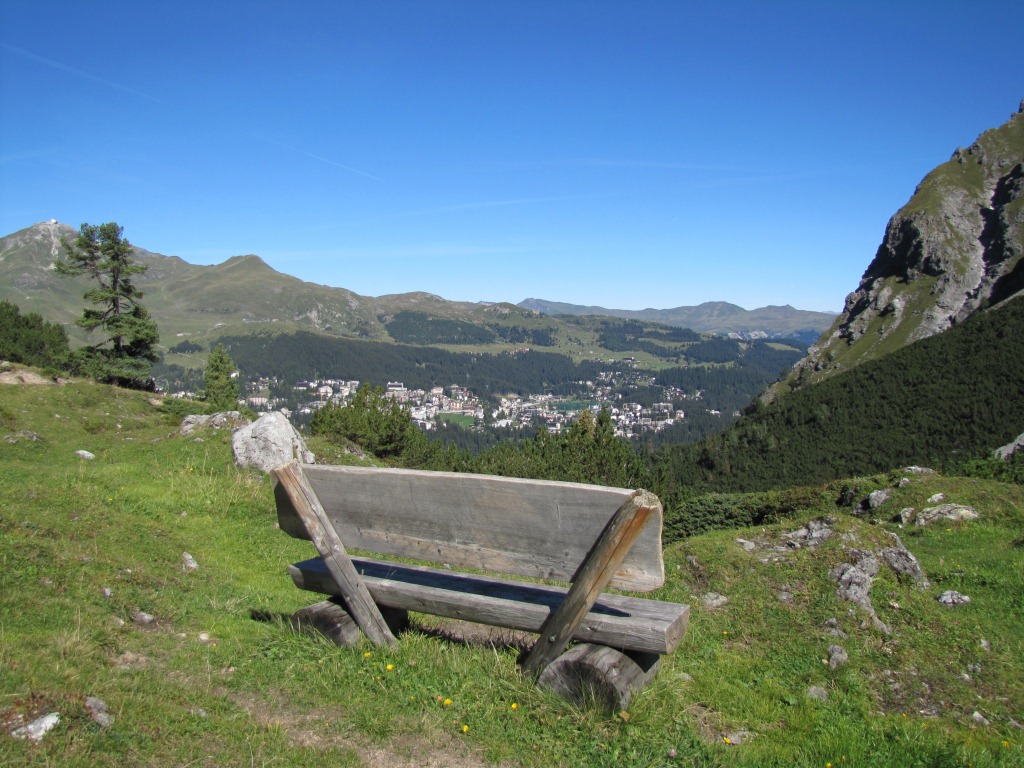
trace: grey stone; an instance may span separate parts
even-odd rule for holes
[[[111,589],[107,587],[102,587],[101,593],[103,597],[109,599],[113,597],[113,593]]]
[[[953,607],[969,603],[971,602],[971,598],[956,591],[949,590],[942,593],[937,599],[941,604]]]
[[[95,459],[95,455],[87,450],[77,450],[75,455],[84,460],[91,460]]]
[[[302,463],[314,463],[315,457],[307,448],[304,440],[281,412],[273,412],[262,415],[257,421],[237,429],[233,434],[232,443],[236,464],[241,467],[255,467],[264,472],[268,472],[293,460],[297,460]]]
[[[183,567],[185,571],[195,570],[199,569],[199,565],[192,555],[185,551],[182,555]]]
[[[206,415],[190,415],[185,417],[180,425],[178,434],[182,436],[192,435],[197,429],[206,428],[215,429],[229,428],[233,429],[251,422],[238,411],[230,411]]]
[[[101,700],[95,697],[90,696],[86,698],[85,705],[90,714],[91,719],[103,728],[107,728],[113,724],[114,719],[107,710],[107,705]]]
[[[849,661],[849,657],[846,651],[841,646],[835,645],[830,645],[828,649],[829,653],[829,665],[832,670],[836,669]]]
[[[41,440],[41,437],[33,431],[24,430],[3,436],[4,441],[10,444],[15,444],[21,440],[27,440],[34,442]]]
[[[1024,448],[1024,432],[1013,441],[996,449],[993,454],[996,459],[1007,460],[1018,451]]]
[[[876,509],[884,504],[892,496],[892,489],[880,489],[871,492],[869,495],[867,500],[868,508],[872,509]]]
[[[916,466],[910,466],[905,468],[905,471],[912,474],[933,474],[934,470],[929,468]]]
[[[139,626],[145,626],[154,622],[155,618],[150,614],[140,611],[134,611],[131,616],[132,620]]]
[[[902,525],[908,525],[912,520],[916,512],[914,508],[910,507],[902,509],[899,514],[899,519]]]
[[[979,726],[986,727],[990,725],[990,721],[986,718],[978,711],[974,711],[971,716],[973,721]]]
[[[906,477],[902,477],[898,483],[898,487],[902,489],[910,485],[912,481]]]
[[[810,686],[807,690],[808,697],[814,700],[824,702],[828,701],[829,697],[828,691],[824,688],[820,686]]]
[[[920,588],[925,589],[930,587],[930,583],[923,572],[919,562],[913,554],[909,552],[899,537],[894,534],[890,534],[896,542],[895,546],[880,550],[879,555],[885,564],[900,576],[911,579]]]
[[[839,583],[836,594],[839,599],[852,602],[868,614],[871,625],[887,634],[891,634],[891,629],[879,619],[870,598],[870,590],[874,574],[869,571],[878,572],[878,562],[872,557],[868,555],[861,558],[857,566],[847,563],[840,564],[831,570],[829,576]]]
[[[728,603],[728,598],[717,593],[711,592],[703,595],[701,599],[705,607],[711,610],[713,610],[723,606]]]
[[[927,499],[927,503],[933,504],[937,504],[945,500],[945,494],[940,492],[933,495]]]
[[[744,551],[750,552],[756,550],[756,545],[755,543],[738,537],[735,541],[743,547]]]
[[[974,520],[980,516],[978,512],[969,506],[951,503],[925,508],[915,516],[914,523],[918,526],[925,526],[940,520],[955,522]]]

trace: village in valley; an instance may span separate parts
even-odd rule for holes
[[[608,410],[618,436],[627,438],[663,430],[686,418],[684,406],[703,409],[703,391],[687,392],[674,387],[663,387],[663,401],[647,405],[629,401],[622,389],[654,386],[654,379],[646,372],[630,370],[602,372],[596,381],[577,382],[582,394],[568,396],[540,393],[523,396],[509,394],[499,397],[496,406],[486,403],[469,389],[455,384],[446,387],[436,386],[428,390],[407,388],[403,382],[391,381],[386,384],[385,392],[408,409],[414,422],[424,430],[433,430],[442,422],[454,423],[464,428],[481,429],[485,427],[519,429],[543,425],[551,432],[558,432],[573,422],[583,409],[597,413],[603,408]],[[360,388],[361,381],[330,378],[295,382],[288,396],[284,396],[279,382],[264,378],[247,383],[245,397],[239,402],[256,411],[280,410],[294,422],[305,423],[317,409],[328,403],[346,404]],[[712,415],[720,415],[717,411],[709,410]]]

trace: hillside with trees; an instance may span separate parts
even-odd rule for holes
[[[657,459],[661,488],[669,496],[711,491],[748,491],[816,484],[842,476],[870,474],[912,464],[936,467],[953,467],[1011,441],[1024,430],[1024,299],[1018,298],[990,311],[975,314],[959,326],[782,397],[766,405],[760,401],[753,402],[743,417],[727,430],[696,445],[666,449]]]

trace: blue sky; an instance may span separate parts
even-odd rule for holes
[[[0,4],[0,235],[52,218],[73,225],[118,221],[134,245],[203,265],[254,252],[279,271],[371,296],[422,290],[453,300],[518,302],[530,297],[618,308],[664,308],[723,300],[749,308],[771,304],[837,312],[873,257],[889,217],[907,200],[925,173],[1016,110],[1024,94],[1024,2],[827,2],[480,1],[364,2],[66,2],[7,0]]]

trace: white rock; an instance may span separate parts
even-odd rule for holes
[[[59,713],[53,712],[45,715],[11,732],[12,737],[20,739],[28,739],[37,742],[41,741],[43,737],[59,723],[60,719]]]
[[[192,555],[185,551],[182,555],[183,565],[185,570],[195,570],[199,568],[199,565]]]
[[[262,415],[257,421],[242,427],[235,431],[232,438],[232,443],[236,464],[241,467],[256,467],[264,472],[268,472],[295,459],[303,463],[314,463],[315,457],[308,449],[303,439],[295,430],[282,413],[273,412]]]
[[[87,450],[77,450],[75,455],[84,460],[91,460],[95,459],[95,455]]]

